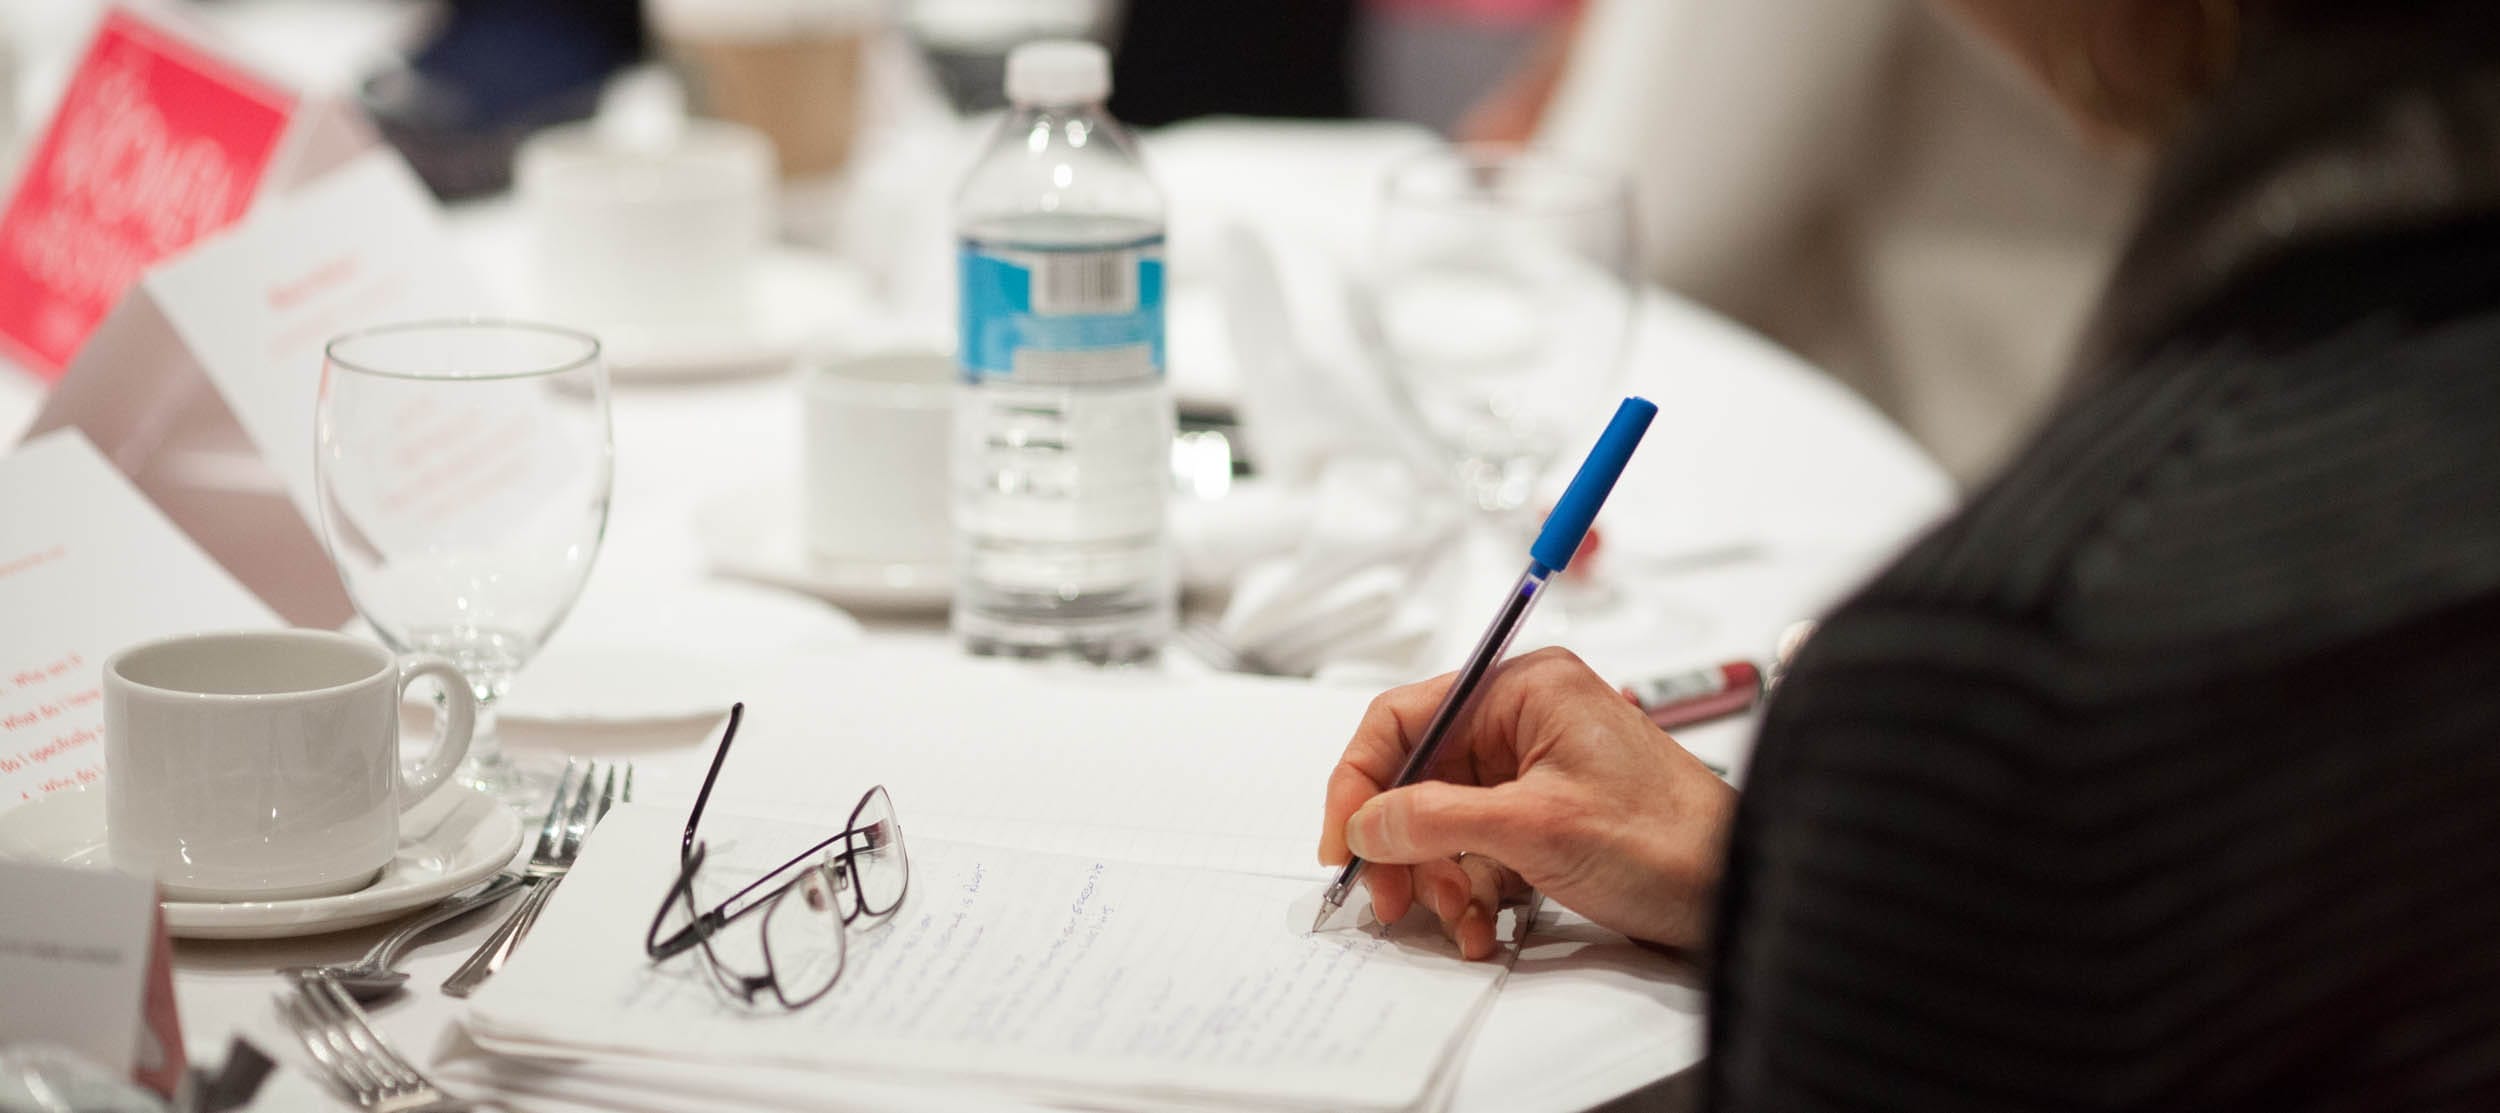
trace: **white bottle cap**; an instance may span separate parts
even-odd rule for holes
[[[1098,43],[1080,40],[1042,40],[1016,46],[1007,59],[1005,89],[1010,100],[1019,105],[1081,104],[1106,100],[1111,89],[1110,60],[1107,50]]]

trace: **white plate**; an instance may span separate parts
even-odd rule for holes
[[[946,561],[898,563],[832,560],[809,552],[801,535],[801,502],[795,488],[767,487],[712,497],[697,509],[697,521],[709,565],[719,574],[808,594],[857,610],[891,614],[924,614],[945,611],[952,598],[952,568]]]
[[[168,932],[176,937],[216,939],[271,938],[314,934],[380,923],[471,886],[510,864],[523,832],[517,815],[474,789],[455,785],[439,790],[404,818],[398,855],[375,882],[362,890],[333,896],[277,901],[163,901]],[[0,858],[45,864],[107,868],[105,791],[101,787],[53,792],[0,815]]]

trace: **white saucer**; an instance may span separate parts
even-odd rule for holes
[[[776,374],[789,370],[811,342],[825,335],[830,327],[857,323],[868,313],[868,284],[856,269],[824,253],[784,247],[776,249],[759,262],[754,278],[752,319],[743,325],[719,324],[662,331],[614,323],[599,328],[613,380],[622,383],[688,381]]]
[[[787,371],[812,343],[836,329],[854,327],[870,316],[870,284],[858,268],[822,251],[779,245],[769,248],[754,272],[749,321],[661,330],[634,327],[630,322],[567,321],[600,335],[613,381],[623,384],[681,382],[768,375]],[[549,316],[544,297],[534,288],[528,247],[529,230],[516,205],[504,200],[459,207],[449,221],[474,274],[486,284],[495,301],[528,315]]]
[[[518,816],[486,795],[457,784],[437,791],[403,819],[403,835],[396,857],[377,880],[362,890],[334,896],[276,901],[201,902],[166,900],[162,905],[169,932],[176,937],[214,939],[269,938],[308,935],[380,923],[471,886],[510,864],[523,835]],[[105,792],[100,787],[58,791],[0,814],[0,858],[44,864],[107,868]]]
[[[697,522],[710,566],[719,574],[812,595],[854,610],[890,614],[943,613],[952,599],[952,567],[948,561],[898,563],[836,560],[809,553],[801,534],[801,500],[794,488],[768,487],[714,496],[697,509]]]

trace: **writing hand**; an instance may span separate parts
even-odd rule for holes
[[[1351,851],[1372,863],[1363,876],[1380,919],[1394,923],[1421,899],[1471,959],[1492,955],[1494,913],[1502,900],[1529,886],[1603,926],[1640,940],[1689,949],[1703,944],[1736,793],[1568,651],[1547,648],[1508,662],[1488,681],[1470,714],[1444,743],[1431,780],[1387,791],[1454,677],[1448,675],[1391,690],[1374,699],[1329,780],[1319,858],[1326,865],[1342,865]]]

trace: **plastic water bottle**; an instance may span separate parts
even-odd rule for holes
[[[1007,90],[1012,106],[986,153],[967,175],[956,201],[961,273],[960,389],[954,464],[957,576],[952,625],[973,653],[1126,662],[1156,654],[1174,624],[1175,594],[1167,521],[1174,408],[1164,380],[1164,203],[1125,130],[1103,107],[1111,88],[1107,53],[1092,42],[1048,41],[1021,45],[1008,57]]]

